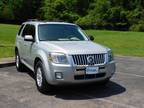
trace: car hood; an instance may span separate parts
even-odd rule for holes
[[[68,54],[94,54],[103,53],[107,53],[108,49],[108,48],[105,47],[96,43],[94,43],[91,41],[57,41],[59,42],[51,41],[43,41],[42,43],[41,41],[41,45],[45,48],[44,49],[49,51],[50,52],[60,52]]]

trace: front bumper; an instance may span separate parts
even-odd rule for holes
[[[108,78],[111,78],[113,75],[115,71],[115,63],[113,60],[112,62],[105,64],[97,66],[99,67],[99,72],[97,74],[87,75],[85,70],[86,68],[86,66],[78,66],[66,65],[54,64],[50,64],[50,74],[49,74],[51,78],[50,80],[47,78],[48,83],[54,85],[71,84],[85,83],[94,82],[102,81]],[[56,77],[56,73],[62,73],[62,79],[57,79]]]

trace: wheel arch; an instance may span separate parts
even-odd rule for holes
[[[35,68],[35,67],[38,61],[42,61],[40,57],[36,57],[34,61],[34,70]]]
[[[16,46],[15,48],[15,52],[18,52],[18,48]]]
[[[44,71],[44,73],[46,77],[47,82],[51,82],[53,80],[52,75],[50,71],[50,65],[48,60],[48,56],[47,53],[46,53],[43,51],[39,50],[37,53],[37,55],[35,57],[33,65],[34,71],[35,69],[36,64],[39,60],[40,61],[43,63]]]

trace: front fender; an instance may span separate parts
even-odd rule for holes
[[[38,58],[42,61],[44,70],[44,74],[46,78],[47,82],[51,82],[53,80],[52,77],[53,79],[50,69],[51,71],[50,67],[50,64],[48,58],[49,54],[48,56],[48,53],[42,50],[38,50],[36,54],[37,54],[35,58]]]

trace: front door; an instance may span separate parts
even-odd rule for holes
[[[23,54],[24,60],[28,65],[32,65],[32,51],[34,50],[32,50],[35,43],[34,40],[35,42],[35,26],[33,25],[27,24],[29,25],[26,25],[23,35],[25,38],[25,35],[29,35],[33,36],[34,41],[28,41],[24,40],[23,45]]]

